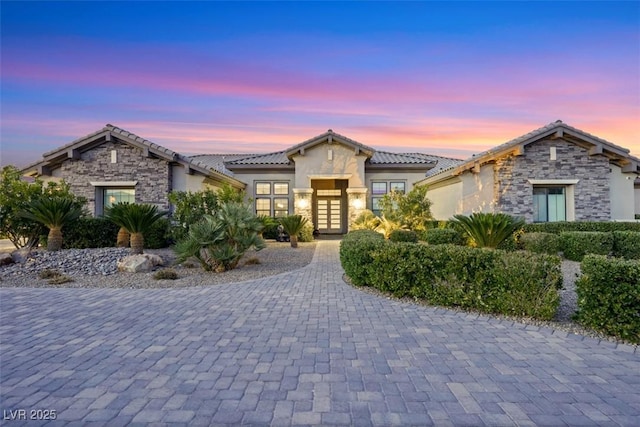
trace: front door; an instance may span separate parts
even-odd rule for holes
[[[321,233],[342,233],[341,197],[319,196],[317,198],[317,213],[318,231]]]

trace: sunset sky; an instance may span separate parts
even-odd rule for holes
[[[180,153],[252,153],[282,150],[330,129],[380,150],[413,151],[464,158],[559,119],[630,150],[640,158],[640,2],[317,2],[1,2],[1,164],[24,166],[39,160],[42,154],[111,123]]]

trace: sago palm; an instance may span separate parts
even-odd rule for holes
[[[149,204],[127,204],[122,210],[121,215],[122,225],[130,234],[131,253],[136,254],[142,254],[144,246],[144,234],[160,219],[167,214],[163,211],[159,211],[157,206]]]
[[[126,212],[127,206],[130,203],[124,202],[119,202],[105,209],[105,217],[109,220],[115,224],[120,227],[117,236],[116,247],[128,247],[130,239],[130,234],[124,225],[124,213]]]
[[[300,215],[290,215],[279,219],[283,227],[285,232],[290,235],[290,243],[292,248],[298,248],[298,234],[303,230],[304,226],[308,223],[308,219]]]
[[[67,225],[78,219],[82,214],[82,209],[77,203],[70,199],[61,197],[44,197],[32,203],[22,215],[26,218],[34,220],[41,223],[46,226],[49,230],[47,242],[47,250],[52,251],[57,251],[61,249],[63,240],[62,231],[63,226]]]
[[[477,247],[495,248],[512,235],[518,229],[524,225],[524,220],[502,213],[486,213],[478,212],[469,216],[461,215],[455,215],[453,221],[460,225],[463,229],[470,237],[473,244]]]

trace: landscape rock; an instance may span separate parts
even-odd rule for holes
[[[14,263],[14,261],[10,253],[0,253],[0,266]]]
[[[28,248],[23,248],[15,251],[11,253],[11,256],[14,263],[23,263],[28,259],[32,252],[32,249]]]
[[[118,271],[135,273],[151,271],[154,266],[163,265],[163,261],[160,256],[152,254],[139,254],[135,255],[130,255],[123,258],[117,262]]]

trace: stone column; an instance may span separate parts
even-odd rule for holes
[[[299,215],[306,217],[311,224],[314,225],[315,230],[315,224],[313,224],[312,207],[312,202],[313,188],[293,188],[294,198],[294,214]]]
[[[353,223],[356,219],[362,212],[366,210],[367,202],[366,204],[368,188],[364,187],[351,187],[346,189],[348,200],[348,231],[350,231]]]

